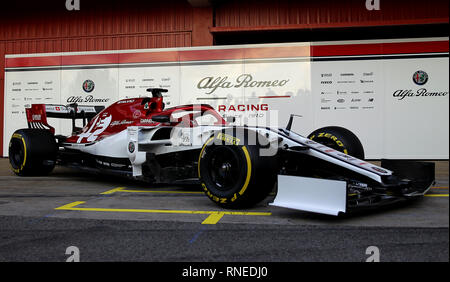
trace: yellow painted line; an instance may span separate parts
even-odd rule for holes
[[[74,208],[74,207],[79,205],[85,203],[84,201],[78,201],[68,204],[65,205],[58,208],[55,208],[55,210],[59,210],[70,209]]]
[[[125,187],[117,187],[119,188],[115,188],[105,192],[99,194],[112,194],[118,192],[119,192],[125,189]]]
[[[204,192],[192,191],[183,191],[163,190],[133,190],[127,189],[124,187],[118,187],[99,194],[112,194],[118,192],[138,193],[158,193],[177,194],[204,194]]]
[[[215,224],[225,215],[239,215],[262,216],[269,216],[272,214],[269,212],[242,212],[220,211],[201,211],[179,210],[168,210],[146,209],[127,209],[105,208],[85,208],[75,207],[85,203],[84,201],[77,201],[54,209],[57,210],[83,211],[109,212],[118,212],[141,213],[155,213],[178,214],[200,214],[209,215],[207,219],[204,220],[202,224]]]
[[[120,192],[140,193],[160,193],[177,194],[204,194],[204,192],[186,191],[171,191],[157,190],[159,191],[153,190],[130,190],[126,189],[128,190],[120,190]]]
[[[201,223],[204,224],[217,224],[224,215],[224,213],[222,212],[218,212],[210,215]]]
[[[423,195],[426,197],[449,197],[449,194],[425,194],[427,195]]]

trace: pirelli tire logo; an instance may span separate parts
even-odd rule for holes
[[[241,141],[241,140],[233,136],[226,134],[222,133],[218,133],[216,139],[217,139],[222,141],[229,145],[234,145],[238,146]]]

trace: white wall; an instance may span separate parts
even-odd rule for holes
[[[221,114],[237,116],[240,123],[266,125],[269,120],[280,126],[285,126],[291,112],[303,116],[294,121],[293,130],[304,135],[322,126],[335,125],[347,127],[361,139],[368,159],[389,158],[414,159],[448,159],[449,136],[448,125],[449,62],[447,57],[435,58],[355,59],[320,61],[311,61],[309,57],[297,58],[256,59],[200,62],[159,63],[142,66],[113,66],[83,69],[66,69],[17,71],[9,68],[5,74],[5,115],[3,156],[7,155],[8,142],[15,129],[26,127],[25,105],[33,103],[44,103],[69,104],[69,98],[75,96],[84,101],[89,95],[104,102],[82,102],[78,104],[108,105],[119,99],[147,95],[145,89],[149,87],[161,87],[170,89],[163,99],[168,106],[191,103],[209,103],[218,110],[225,106],[228,111],[220,111]],[[442,96],[424,96],[406,97],[401,100],[392,94],[398,90],[409,90],[414,93],[423,87],[429,92],[440,92]],[[424,70],[430,79],[424,86],[413,83],[412,77],[417,70]],[[59,133],[70,134],[70,121],[51,120]],[[258,87],[240,83],[250,75],[253,81],[269,81],[275,84],[268,87]],[[238,111],[238,105],[262,106],[266,104],[269,111]],[[87,78],[95,82],[95,89],[90,93],[83,92],[82,85]],[[208,78],[222,80],[221,86],[214,90],[211,84],[207,84]],[[270,49],[276,45],[259,45]],[[232,104],[237,111],[229,111]],[[235,48],[246,48],[250,46],[236,46]],[[209,47],[209,49],[219,49],[222,47]],[[146,50],[146,52],[156,52],[159,50]],[[298,44],[300,48],[309,44]],[[187,50],[198,50],[203,48],[193,48]]]

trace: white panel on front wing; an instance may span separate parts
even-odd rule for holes
[[[273,203],[269,204],[275,206],[299,210],[337,216],[341,212],[346,212],[346,198],[347,196],[346,181],[340,181],[303,177],[282,175],[278,175],[278,191]]]

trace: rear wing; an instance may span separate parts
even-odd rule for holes
[[[85,126],[88,122],[105,108],[104,106],[80,106],[76,104],[71,104],[66,106],[62,105],[40,104],[34,104],[30,106],[32,107],[26,109],[26,113],[28,125],[29,128],[41,129],[45,129],[50,130],[54,135],[55,129],[48,124],[47,118],[71,119],[73,128],[72,131],[76,130],[75,121],[77,119],[83,119],[83,126]]]

